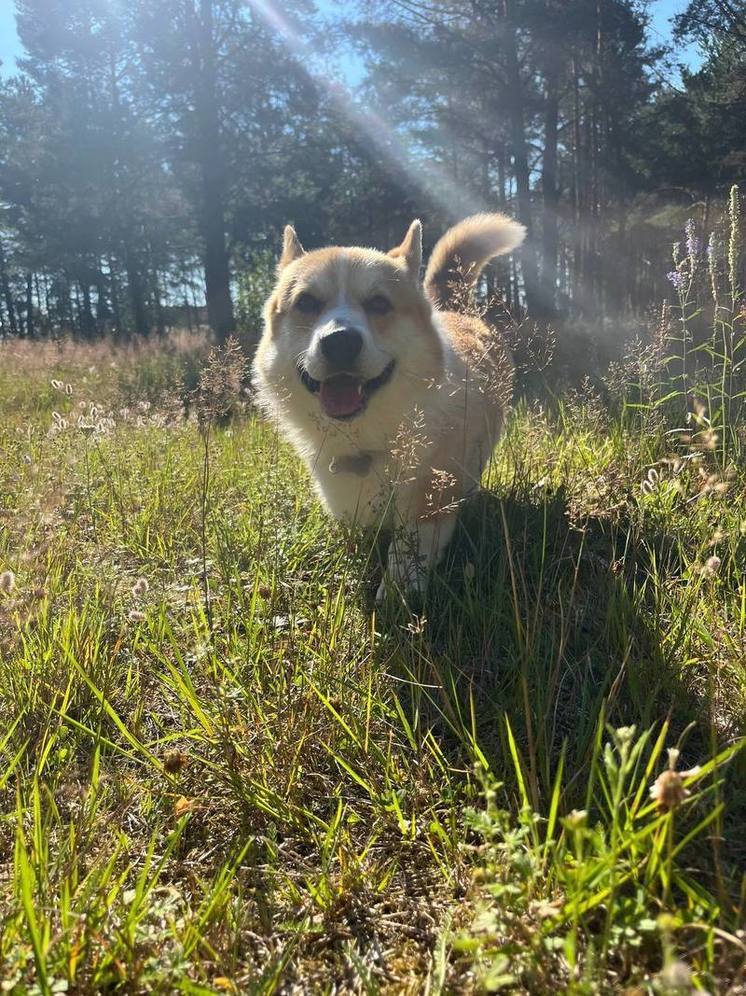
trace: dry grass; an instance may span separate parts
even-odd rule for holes
[[[663,391],[660,355],[614,373],[615,406],[585,387],[549,409],[519,405],[490,470],[487,492],[465,512],[457,542],[416,617],[391,606],[383,618],[366,612],[371,583],[366,545],[325,520],[295,459],[246,408],[237,368],[213,356],[195,406],[198,367],[207,359],[206,343],[180,339],[141,347],[0,344],[0,941],[0,977],[7,992],[472,992],[487,988],[530,993],[744,991],[744,752],[746,609],[746,480],[741,416],[705,395],[698,406]],[[205,402],[210,387],[221,411]]]

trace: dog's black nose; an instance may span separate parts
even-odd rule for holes
[[[321,340],[321,350],[325,358],[332,364],[340,368],[346,368],[354,361],[362,349],[363,341],[361,333],[357,329],[345,328],[326,334]]]

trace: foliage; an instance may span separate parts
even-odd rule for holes
[[[368,243],[385,249],[398,242],[412,216],[422,216],[430,243],[447,224],[470,212],[498,208],[520,216],[532,236],[515,260],[494,266],[486,290],[500,293],[510,309],[544,325],[609,324],[609,342],[669,289],[654,260],[674,238],[680,211],[697,214],[708,229],[731,184],[743,178],[743,2],[692,4],[677,21],[679,33],[702,46],[702,67],[673,83],[666,52],[651,37],[646,9],[638,0],[519,0],[407,3],[368,2],[344,9],[297,0],[278,6],[241,0],[138,0],[123,7],[99,0],[17,0],[17,22],[25,53],[18,75],[0,81],[0,334],[32,337],[74,332],[81,336],[161,332],[174,325],[208,324],[219,340],[256,322],[254,304],[246,311],[247,274],[256,263],[258,283],[286,222],[295,222],[305,245]]]
[[[714,328],[734,335],[733,350],[706,345],[696,372],[697,394],[717,403],[695,409],[675,337],[639,351],[614,372],[611,407],[588,384],[547,406],[518,404],[487,476],[485,493],[465,510],[459,536],[417,616],[394,603],[374,617],[365,608],[375,584],[375,558],[364,541],[325,519],[295,458],[255,416],[242,414],[241,356],[183,336],[128,345],[6,342],[0,354],[0,712],[0,975],[8,992],[104,991],[268,992],[331,987],[352,992],[470,992],[486,988],[522,992],[715,991],[737,985],[744,968],[744,676],[746,483],[742,426],[723,415],[742,337],[739,287],[722,284]],[[687,329],[692,317],[690,292],[680,302]]]

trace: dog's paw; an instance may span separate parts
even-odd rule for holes
[[[421,600],[424,596],[427,583],[427,575],[419,561],[414,558],[390,558],[387,570],[377,590],[375,602],[380,607],[384,602],[389,591],[396,591],[406,604],[412,599]]]
[[[387,590],[386,577],[384,576],[379,585],[375,597],[375,605],[377,608],[381,608],[385,602],[386,598]]]

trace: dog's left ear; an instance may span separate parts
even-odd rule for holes
[[[402,259],[410,276],[414,279],[418,279],[422,258],[422,226],[420,220],[415,220],[411,224],[405,237],[401,244],[387,254],[396,259]]]
[[[298,238],[294,228],[290,225],[286,225],[284,230],[283,247],[282,253],[278,265],[278,270],[281,270],[296,259],[304,255],[305,251]]]

